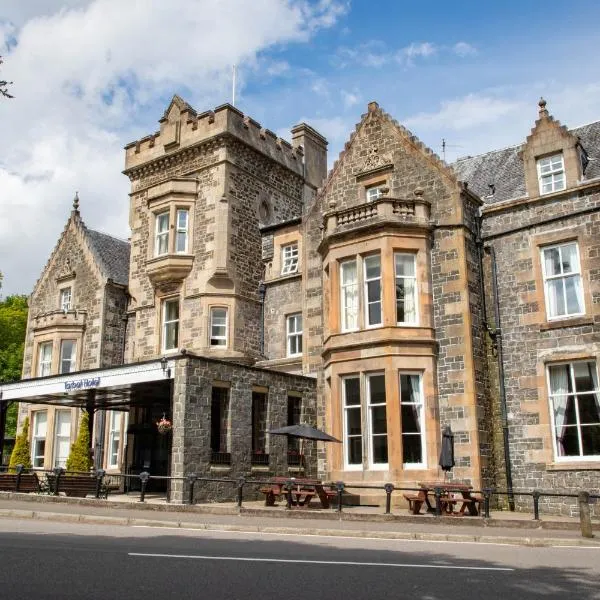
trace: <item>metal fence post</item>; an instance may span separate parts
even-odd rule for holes
[[[15,492],[19,492],[20,485],[21,475],[24,469],[24,465],[20,464],[16,465],[16,475]]]
[[[490,517],[490,502],[491,494],[492,490],[489,488],[484,488],[483,492],[484,498],[484,512],[483,517],[487,519],[491,518]]]
[[[534,520],[539,520],[539,500],[541,495],[540,491],[536,490],[535,489],[532,493],[534,506]]]
[[[99,499],[102,486],[102,482],[105,475],[105,471],[102,469],[98,469],[96,472],[96,490],[95,497]]]
[[[435,513],[437,517],[441,516],[442,513],[441,508],[441,495],[442,491],[441,488],[437,487],[435,489],[434,487],[435,501]]]
[[[242,508],[243,494],[243,489],[245,482],[245,478],[244,476],[240,476],[238,480],[237,496],[237,500],[238,508]]]
[[[144,471],[139,474],[139,476],[141,483],[140,502],[144,502],[145,500],[145,494],[148,481],[150,476],[149,472],[145,471]]]
[[[194,488],[196,480],[196,474],[189,474],[188,476],[189,492],[189,504],[192,505],[194,504]]]
[[[580,516],[580,525],[582,537],[591,538],[593,537],[589,503],[589,493],[585,491],[581,491],[578,495],[579,510]]]
[[[391,483],[385,483],[384,487],[386,494],[386,507],[385,514],[390,514],[391,512],[391,496],[394,489],[394,485]]]
[[[54,489],[53,494],[58,497],[59,491],[60,479],[64,471],[61,467],[53,468],[54,476],[55,474]]]
[[[342,499],[343,493],[345,486],[344,482],[340,481],[338,481],[337,483],[336,481],[337,497],[337,512],[340,513],[342,512],[342,507],[343,501]]]

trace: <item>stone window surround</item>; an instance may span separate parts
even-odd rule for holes
[[[391,169],[387,168],[384,173],[380,172],[357,177],[357,191],[359,204],[375,200],[368,197],[369,190],[376,188],[385,188],[389,189],[389,178],[391,174]],[[385,194],[380,193],[378,198]]]
[[[299,230],[295,229],[284,233],[276,233],[273,240],[274,250],[272,262],[268,267],[269,273],[266,278],[268,280],[284,277],[297,276],[301,273],[303,262],[302,258],[303,254],[303,241]],[[283,248],[295,243],[298,245],[298,262],[297,269],[292,272],[283,274]]]
[[[181,255],[189,255],[193,254],[194,209],[196,203],[192,200],[186,200],[176,197],[163,196],[158,199],[148,201],[149,216],[148,239],[148,246],[147,261],[160,256],[167,256],[176,254]],[[156,238],[157,216],[166,212],[169,212],[169,226],[168,249],[166,254],[156,254]],[[176,219],[178,210],[188,210],[188,223],[187,248],[185,253],[177,252],[175,246],[176,242],[177,224]]]
[[[330,333],[349,333],[369,329],[375,329],[383,327],[402,327],[415,328],[427,326],[426,320],[423,316],[421,282],[425,274],[421,272],[426,257],[422,254],[426,251],[425,245],[420,243],[419,239],[407,238],[403,240],[391,239],[391,249],[377,239],[353,244],[358,253],[349,255],[347,247],[342,247],[331,251],[328,258],[329,272],[330,308]],[[416,259],[417,305],[416,309],[417,319],[416,323],[396,323],[395,271],[395,254],[414,254]],[[381,270],[382,324],[367,326],[365,321],[363,259],[379,252],[381,256]],[[354,258],[358,261],[357,276],[359,295],[358,320],[358,329],[342,330],[341,263]]]
[[[536,167],[538,176],[539,192],[540,196],[554,193],[562,191],[566,189],[566,177],[564,156],[563,156],[562,150],[558,152],[553,152],[549,154],[540,156],[536,156]],[[547,159],[553,159],[560,156],[561,165],[559,169],[555,169],[545,174],[542,174],[541,167],[541,162]],[[550,176],[551,178],[553,190],[543,191],[543,178]],[[558,174],[562,174],[562,187],[558,188],[554,188],[554,175]]]
[[[584,468],[600,469],[600,459],[594,457],[587,459],[583,457],[569,458],[555,456],[553,437],[554,435],[551,413],[547,376],[547,367],[552,364],[591,361],[595,363],[600,376],[600,351],[592,352],[584,350],[563,351],[559,350],[543,356],[538,359],[536,375],[538,394],[538,403],[525,403],[525,412],[532,413],[537,409],[539,413],[539,423],[538,428],[543,438],[543,449],[536,454],[535,460],[528,460],[524,462],[543,462],[546,466],[546,471],[576,470],[578,465]]]
[[[77,371],[81,362],[83,334],[83,329],[79,328],[75,329],[71,328],[53,328],[42,333],[34,333],[33,350],[33,355],[31,377],[38,377],[41,345],[47,342],[52,342],[52,353],[51,374],[60,374],[61,349],[61,340],[74,340],[76,344],[76,358],[74,371]]]
[[[157,351],[158,355],[173,353],[178,352],[181,345],[181,328],[182,308],[181,299],[179,294],[170,294],[161,295],[157,294],[157,301],[159,309],[156,312],[157,326],[157,330],[159,333],[157,341],[158,346]],[[164,339],[165,335],[164,328],[164,313],[166,302],[178,300],[179,306],[177,332],[178,342],[177,347],[170,349],[165,349],[164,344]]]
[[[292,358],[302,356],[304,350],[303,337],[304,322],[303,321],[303,315],[301,311],[296,312],[285,315],[286,348],[286,357]],[[299,344],[301,348],[301,352],[291,353],[290,350],[290,343],[292,337],[297,337],[300,336],[300,342]],[[298,317],[299,315],[301,322],[301,327],[299,331],[297,329],[290,333],[289,326],[292,318]],[[295,322],[297,323],[297,319]]]
[[[80,411],[77,409],[59,406],[43,405],[30,405],[27,411],[27,415],[29,419],[30,427],[29,431],[31,451],[33,456],[33,434],[34,414],[37,412],[46,412],[47,417],[46,426],[46,442],[44,456],[44,466],[35,468],[42,469],[49,469],[54,466],[55,454],[54,442],[56,438],[55,433],[55,415],[57,411],[64,410],[71,410],[71,421],[70,446],[75,440],[79,423]]]
[[[59,286],[59,309],[66,312],[73,309],[74,303],[74,281],[72,280],[67,283],[65,283]],[[69,292],[68,303],[65,307],[65,297],[68,291]]]
[[[289,275],[298,271],[299,263],[299,248],[297,242],[294,242],[280,246],[282,255],[281,260],[282,266],[281,271],[281,275]],[[295,251],[295,257],[294,254],[294,249]]]
[[[586,241],[585,230],[583,224],[567,229],[539,234],[532,234],[531,239],[531,256],[533,264],[533,273],[536,287],[534,297],[539,307],[537,312],[531,314],[531,318],[543,329],[575,326],[586,320],[593,319],[591,296],[588,279],[585,275],[589,272],[590,266],[586,257],[588,248]],[[545,288],[542,264],[544,247],[564,244],[575,241],[578,249],[584,310],[583,314],[553,318],[548,318],[546,306]]]

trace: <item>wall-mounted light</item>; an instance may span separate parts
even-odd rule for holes
[[[169,378],[171,377],[171,371],[169,367],[168,369],[168,362],[167,357],[163,356],[160,361],[161,367],[164,375]]]

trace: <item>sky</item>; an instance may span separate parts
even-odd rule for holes
[[[237,64],[236,107],[288,141],[292,125],[305,120],[328,138],[330,166],[372,99],[435,151],[450,162],[458,158],[522,143],[536,120],[539,96],[546,98],[550,112],[570,128],[600,119],[600,61],[596,61],[600,4],[595,0],[527,0],[498,2],[383,0],[8,0],[0,0],[0,79],[10,80],[13,99],[0,99],[0,272],[5,274],[1,294],[30,294],[67,222],[76,190],[79,194],[82,218],[90,228],[128,239],[128,180],[123,174],[125,144],[154,132],[170,99],[176,92],[200,112],[232,100],[232,64]]]

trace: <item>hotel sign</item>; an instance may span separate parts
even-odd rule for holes
[[[94,378],[86,378],[68,381],[64,382],[65,391],[70,391],[86,389],[95,388],[99,386],[101,381],[101,377],[96,377]]]

